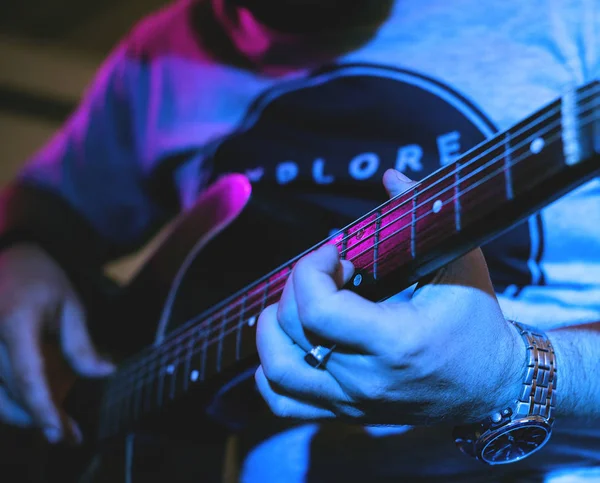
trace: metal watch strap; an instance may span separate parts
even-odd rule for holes
[[[509,321],[515,326],[522,338],[527,348],[527,364],[522,391],[516,403],[513,419],[530,416],[538,415],[550,421],[554,419],[554,411],[556,400],[557,378],[556,361],[553,346],[545,333],[530,326],[513,321]]]

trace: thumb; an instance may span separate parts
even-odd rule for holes
[[[416,183],[416,182],[407,177],[399,171],[392,169],[388,169],[384,174],[383,179],[383,183],[388,195],[392,198],[405,191]]]
[[[75,372],[80,375],[92,377],[98,377],[107,375],[114,370],[114,365],[100,356],[94,346],[87,328],[86,319],[83,308],[78,301],[72,298],[66,300],[62,309],[61,320],[61,328],[60,333],[62,349],[65,357]]]

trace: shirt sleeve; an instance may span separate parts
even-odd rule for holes
[[[16,241],[25,240],[38,242],[64,265],[81,263],[98,267],[105,262],[139,247],[168,217],[167,209],[152,196],[142,169],[135,137],[144,116],[134,109],[133,95],[137,82],[142,82],[139,65],[129,57],[125,40],[116,48],[99,69],[75,111],[48,143],[29,160],[13,182],[3,191],[0,206],[0,232],[5,245]]]

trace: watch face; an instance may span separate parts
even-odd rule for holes
[[[518,423],[513,427],[505,428],[494,435],[487,441],[481,452],[481,458],[486,462],[493,465],[511,463],[519,460],[527,456],[541,448],[548,441],[550,434],[549,426],[533,421],[523,423]]]

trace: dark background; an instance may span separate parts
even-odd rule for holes
[[[0,0],[0,185],[4,185],[14,174],[23,161],[48,139],[75,106],[83,90],[92,77],[100,62],[124,34],[144,15],[166,4],[165,0]]]
[[[0,4],[0,35],[7,35],[47,45],[52,45],[96,57],[104,55],[139,17],[167,3],[165,0],[3,0]]]

